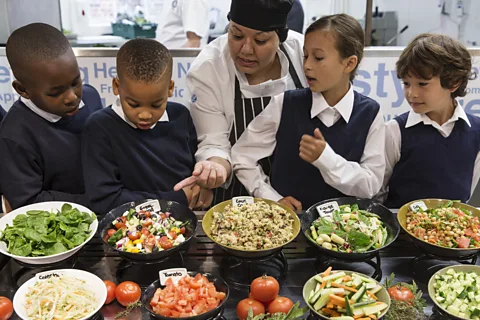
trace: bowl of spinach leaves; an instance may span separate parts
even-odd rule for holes
[[[52,264],[67,259],[83,247],[96,233],[98,226],[97,216],[87,208],[77,204],[62,202],[44,202],[21,207],[11,212],[0,219],[0,253],[11,257],[26,264],[37,265]]]

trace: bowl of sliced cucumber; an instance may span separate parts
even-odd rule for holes
[[[364,318],[379,319],[387,313],[391,302],[390,297],[385,287],[375,280],[363,274],[345,270],[334,270],[328,268],[325,272],[316,275],[308,280],[303,287],[303,297],[309,308],[321,319],[352,320],[359,318]]]
[[[430,279],[428,285],[428,292],[430,297],[438,308],[444,313],[448,314],[452,319],[480,319],[480,266],[472,265],[454,265],[442,269],[436,272]]]

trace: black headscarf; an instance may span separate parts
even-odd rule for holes
[[[288,14],[292,7],[293,0],[232,0],[228,18],[236,23],[245,27],[266,32],[271,31],[276,31],[280,38],[280,42],[284,42],[286,39],[288,34],[287,21]]]

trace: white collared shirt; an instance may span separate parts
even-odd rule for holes
[[[376,197],[379,200],[383,202],[387,199],[388,193],[388,185],[395,166],[399,161],[401,157],[401,133],[399,125],[396,120],[392,120],[386,123],[386,144],[385,148],[386,166],[383,185],[381,191]],[[451,134],[457,121],[462,120],[466,122],[468,126],[471,126],[470,122],[462,106],[457,101],[457,105],[451,118],[441,125],[431,119],[425,114],[418,114],[412,111],[409,112],[405,128],[409,128],[418,124],[430,125],[437,129],[442,136],[446,138]],[[480,152],[476,158],[474,168],[471,190],[472,195],[480,177]]]
[[[328,143],[321,156],[311,164],[318,168],[326,183],[335,188],[344,194],[364,198],[371,198],[380,190],[385,166],[384,154],[385,132],[385,125],[381,111],[379,111],[371,126],[366,140],[364,152],[359,163],[348,161],[334,152]],[[284,93],[273,97],[268,107],[252,121],[245,132],[233,147],[232,152],[233,169],[239,180],[253,196],[277,201],[289,195],[280,195],[270,184],[268,176],[264,173],[258,161],[272,155],[276,146],[276,135],[280,124],[283,105]],[[348,124],[353,109],[354,97],[353,87],[346,94],[333,108],[329,106],[321,93],[313,93],[311,117],[318,117],[326,127],[331,127],[342,117]]]
[[[156,39],[169,49],[177,49],[183,47],[187,41],[187,32],[192,32],[201,38],[200,47],[204,47],[207,43],[210,24],[210,14],[208,0],[165,0],[162,17],[158,24],[156,32]]]
[[[133,128],[137,128],[137,126],[128,119],[125,114],[121,106],[120,100],[117,98],[114,104],[112,104],[112,108],[115,113],[128,124]],[[169,119],[168,114],[166,109],[164,113],[162,116],[158,121],[159,122],[169,122]],[[157,124],[153,124],[149,129],[153,129],[156,125]]]
[[[250,98],[266,96],[274,96],[289,90],[295,89],[295,85],[289,73],[289,63],[286,57],[280,49],[276,50],[282,66],[280,79],[267,81],[257,85],[249,85],[245,76],[238,72],[230,55],[228,47],[228,33],[215,40],[203,49],[192,64],[187,75],[187,84],[189,91],[192,95],[189,108],[197,131],[199,144],[196,156],[196,161],[203,161],[215,156],[221,157],[231,162],[230,152],[231,148],[229,137],[234,121],[235,76],[238,77],[241,91],[245,98]],[[288,38],[283,44],[301,81],[302,85],[306,88],[307,84],[303,71],[303,35],[289,30]]]
[[[45,111],[37,107],[31,100],[20,97],[21,102],[25,104],[28,108],[41,117],[49,122],[54,123],[58,122],[62,117]],[[83,101],[80,101],[79,108],[80,109],[85,105]]]

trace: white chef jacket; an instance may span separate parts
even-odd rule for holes
[[[402,144],[400,127],[396,120],[390,120],[386,125],[386,144],[385,148],[386,166],[383,185],[381,190],[376,197],[379,201],[385,201],[388,196],[388,185],[395,166],[399,161],[401,157],[401,146]],[[457,99],[457,105],[451,118],[441,125],[432,120],[425,114],[418,114],[412,111],[409,112],[405,128],[408,128],[416,125],[420,123],[433,126],[443,137],[447,138],[452,132],[457,121],[461,120],[466,122],[468,126],[471,126],[470,122],[463,108]],[[471,188],[471,196],[474,192],[480,177],[480,152],[476,158],[474,166],[473,176]]]
[[[385,125],[382,113],[380,109],[371,126],[366,139],[364,151],[359,163],[347,160],[336,153],[328,144],[319,158],[312,163],[320,172],[326,183],[347,195],[363,198],[371,198],[378,193],[382,185],[385,162],[384,150],[385,138]],[[239,180],[253,196],[277,201],[290,195],[286,194],[281,195],[271,186],[268,178],[263,171],[258,161],[273,154],[276,146],[276,136],[280,123],[283,107],[284,93],[272,98],[267,108],[251,122],[247,129],[232,149],[233,170]],[[352,112],[354,101],[353,87],[346,94],[335,106],[330,107],[321,93],[312,93],[312,101],[311,118],[318,117],[326,127],[331,127],[342,117],[348,124]]]
[[[208,41],[208,35],[210,23],[209,8],[207,0],[165,0],[163,10],[162,19],[157,26],[156,39],[169,49],[182,48],[187,41],[187,32],[192,32],[201,37],[201,47],[205,46]]]
[[[246,98],[253,98],[267,96],[273,96],[296,88],[289,71],[289,61],[279,47],[277,51],[281,64],[281,77],[276,80],[270,80],[257,85],[249,85],[245,74],[238,72],[230,55],[228,47],[228,33],[215,40],[202,50],[192,64],[187,75],[187,88],[192,95],[189,107],[197,132],[199,142],[196,160],[201,161],[216,156],[226,159],[231,163],[230,151],[231,147],[229,137],[234,121],[235,76],[237,76],[242,94]],[[308,86],[303,70],[303,35],[293,31],[289,31],[288,38],[283,44],[290,58],[303,86]]]

